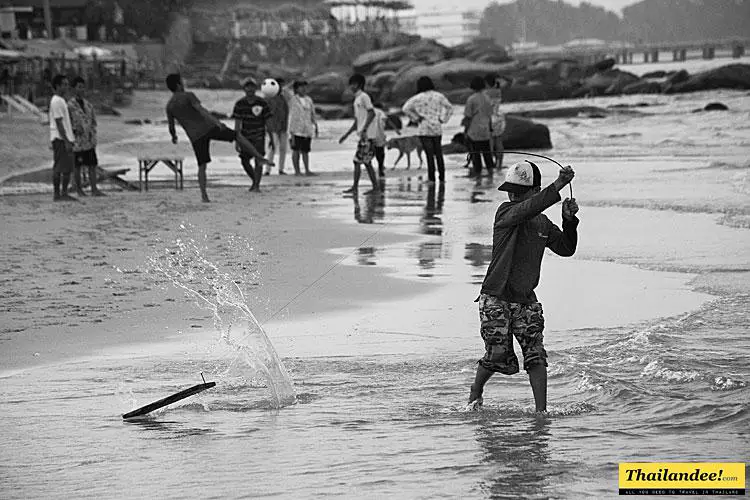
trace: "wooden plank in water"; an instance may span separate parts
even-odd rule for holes
[[[209,382],[207,383],[199,384],[172,395],[149,404],[132,411],[123,415],[123,419],[131,418],[144,415],[153,411],[206,390],[215,386],[216,382]]]

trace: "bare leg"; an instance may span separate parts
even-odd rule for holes
[[[278,133],[278,147],[277,145],[279,155],[278,164],[279,170],[279,174],[283,174],[286,160],[288,141],[288,135],[286,131]]]
[[[309,168],[309,153],[307,152],[302,152],[301,154],[304,165],[305,171],[305,175],[313,175]]]
[[[77,164],[74,168],[74,177],[75,187],[76,191],[79,196],[86,196],[86,194],[83,190],[82,175],[82,167]]]
[[[377,180],[377,176],[374,168],[371,161],[365,164],[370,179],[373,187],[373,191],[379,191],[379,186]]]
[[[207,164],[198,164],[198,178],[199,186],[201,193],[202,201],[207,203],[210,202],[208,197],[206,188],[207,186],[207,176],[206,174]]]
[[[255,175],[254,168],[251,162],[250,158],[243,156],[241,159],[241,163],[246,173],[252,182],[250,189],[252,190],[255,184]]]
[[[267,164],[273,167],[273,162],[270,162],[263,157],[248,139],[241,135],[238,135],[236,139],[237,143],[241,147],[242,152],[255,158],[256,158],[256,161],[260,161],[262,165]]]
[[[292,162],[295,173],[295,175],[300,175],[300,151],[298,150],[293,150],[292,153]]]
[[[344,191],[346,193],[356,193],[358,190],[358,186],[361,175],[361,163],[357,162],[354,162],[353,185],[351,188]]]
[[[539,363],[529,368],[528,373],[529,379],[535,401],[536,411],[541,412],[546,411],[547,389],[547,370],[543,363]]]
[[[260,192],[260,185],[263,175],[263,171],[264,163],[257,158],[256,157],[255,161],[255,166],[254,179],[255,183],[251,189],[253,191]],[[261,158],[264,162],[266,160]]]
[[[469,401],[470,403],[482,397],[484,386],[489,379],[490,379],[494,372],[491,371],[485,368],[481,365],[478,365],[474,383],[472,384],[470,394]]]
[[[88,166],[89,183],[90,183],[92,195],[95,196],[105,196],[98,188],[97,183],[97,166]]]

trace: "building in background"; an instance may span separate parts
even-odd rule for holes
[[[481,12],[477,11],[462,11],[458,9],[454,11],[410,11],[402,16],[402,28],[409,33],[418,35],[424,38],[433,39],[446,46],[454,46],[471,41],[479,37],[480,31],[479,27]]]
[[[46,38],[61,38],[81,41],[106,40],[117,38],[118,31],[123,31],[124,19],[123,10],[115,0],[49,0],[52,29],[51,37],[47,32],[44,9],[45,0],[0,0],[0,24],[3,38],[15,38],[23,40]]]

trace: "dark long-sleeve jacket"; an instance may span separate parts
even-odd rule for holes
[[[539,283],[541,264],[545,248],[549,248],[560,256],[572,256],[575,252],[577,244],[577,231],[578,219],[563,220],[562,230],[546,217],[542,212],[559,201],[561,196],[552,184],[532,197],[519,202],[506,202],[500,205],[496,213],[493,232],[493,248],[492,257],[481,289],[482,293],[496,296],[502,300],[524,304],[531,304],[537,302],[534,290]]]

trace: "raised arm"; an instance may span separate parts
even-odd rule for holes
[[[447,123],[453,114],[454,110],[452,103],[448,99],[444,94],[440,94],[441,97],[440,102],[442,109],[441,117],[440,118],[442,123]]]
[[[168,127],[169,131],[173,144],[177,144],[178,139],[177,137],[175,125],[175,119],[173,115],[167,107],[166,113],[167,111]]]
[[[417,99],[419,94],[408,99],[402,108],[402,112],[409,118],[414,121],[418,121],[422,119],[416,110]]]
[[[572,180],[575,174],[570,166],[561,169],[557,179],[546,188],[533,196],[519,202],[509,205],[503,210],[498,212],[495,222],[495,227],[511,227],[522,223],[538,215],[551,206],[561,200],[559,192]],[[575,212],[573,212],[571,217],[575,218]]]

